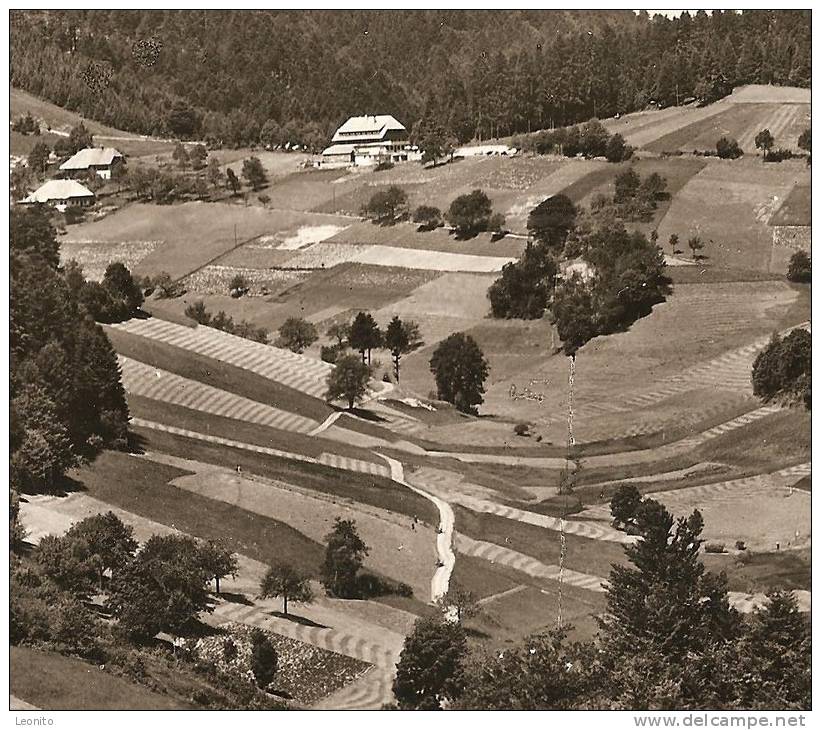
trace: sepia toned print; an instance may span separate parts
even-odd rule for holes
[[[10,12],[10,706],[20,720],[56,710],[409,710],[806,711],[811,709],[811,11],[457,10],[19,10]]]

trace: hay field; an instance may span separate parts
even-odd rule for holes
[[[96,241],[114,243],[126,241],[163,241],[162,245],[156,247],[135,267],[139,274],[156,274],[164,270],[174,278],[179,278],[216,259],[243,241],[259,236],[298,231],[300,227],[311,223],[316,218],[297,212],[274,210],[223,203],[206,203],[198,201],[174,205],[136,204],[130,205],[100,220],[72,227],[64,240],[70,242]]]
[[[796,184],[805,184],[809,174],[803,161],[798,160],[766,165],[758,159],[742,159],[733,161],[713,161],[685,185],[673,199],[667,214],[658,226],[659,240],[666,241],[673,232],[678,235],[684,249],[688,238],[699,234],[705,246],[702,252],[708,265],[769,272],[773,233],[767,224],[770,218],[786,198]]]
[[[748,344],[781,328],[799,294],[785,282],[702,284],[679,284],[666,302],[656,306],[651,315],[638,321],[626,332],[596,338],[585,345],[575,356],[574,402],[578,408],[587,403],[607,403],[625,394],[651,391],[658,382],[677,374],[685,374],[699,363],[714,359],[728,351]],[[497,375],[492,371],[483,411],[521,420],[533,420],[557,417],[561,420],[567,412],[569,365],[567,357],[551,354],[549,332],[533,333],[530,350],[512,350],[504,371]],[[510,399],[510,384],[525,385],[530,378],[548,381],[538,385],[545,398],[542,403]],[[686,410],[709,408],[715,404],[715,391],[706,390],[680,406]]]
[[[663,136],[644,146],[647,150],[660,153],[665,152],[704,150],[714,150],[716,142],[722,137],[737,140],[746,154],[759,154],[755,147],[754,138],[759,131],[768,127],[775,138],[777,147],[797,149],[797,137],[803,127],[809,125],[809,106],[798,104],[785,105],[764,103],[741,103],[737,104],[725,104],[723,110],[718,114],[699,120]]]
[[[420,205],[432,205],[444,211],[456,197],[478,188],[483,190],[491,199],[494,209],[508,216],[508,225],[515,233],[524,231],[523,219],[519,208],[528,210],[550,194],[561,189],[562,182],[550,179],[570,162],[553,158],[539,158],[475,157],[442,164],[432,167],[414,163],[399,165],[388,171],[362,173],[355,188],[337,192],[336,199],[315,207],[318,212],[338,212],[356,216],[373,194],[395,184],[407,192],[411,210]],[[531,205],[527,201],[538,196],[538,200]]]
[[[775,214],[769,221],[769,226],[810,226],[812,213],[811,187],[806,184],[796,184]]]
[[[203,469],[195,474],[177,478],[171,482],[173,486],[213,500],[224,502],[252,514],[282,522],[314,541],[322,544],[333,526],[335,517],[355,520],[358,532],[372,549],[365,561],[366,567],[412,585],[416,597],[424,601],[430,600],[430,578],[436,558],[435,530],[420,524],[411,530],[412,520],[403,515],[294,487],[284,482],[244,479],[226,470],[217,470],[202,464]]]
[[[731,489],[725,490],[706,487],[696,487],[658,493],[651,496],[662,502],[674,515],[688,514],[696,505],[702,514],[705,524],[703,537],[706,541],[724,544],[727,549],[733,549],[736,540],[744,540],[749,550],[774,552],[776,543],[780,543],[781,548],[809,547],[812,528],[811,524],[810,493],[796,490],[791,493],[785,488],[774,486],[765,479],[760,482],[748,485],[740,481]]]
[[[524,240],[508,236],[494,242],[490,233],[481,233],[472,238],[464,240],[456,239],[445,226],[429,231],[418,231],[416,224],[403,222],[392,226],[380,226],[368,221],[353,224],[327,240],[328,243],[361,244],[401,247],[401,248],[487,256],[521,256],[526,244]]]
[[[172,140],[153,139],[120,130],[83,117],[77,113],[64,109],[20,89],[10,88],[10,118],[31,113],[41,124],[45,133],[47,127],[58,132],[67,133],[75,126],[81,123],[92,133],[95,143],[115,147],[124,154],[135,157],[170,152],[175,144]]]
[[[120,262],[133,271],[143,259],[164,243],[158,240],[108,242],[108,241],[60,241],[60,258],[63,265],[72,260],[76,261],[81,264],[86,278],[92,280],[98,281],[102,280],[106,267],[114,261]]]

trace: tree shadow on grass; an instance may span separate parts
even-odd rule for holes
[[[320,628],[328,628],[327,626],[312,620],[308,618],[290,613],[286,614],[281,611],[272,611],[268,614],[274,617],[290,621],[301,625]]]
[[[465,627],[464,630],[467,635],[474,638],[483,639],[489,639],[491,635],[482,630],[470,627]]]
[[[216,597],[221,598],[227,602],[249,606],[253,604],[244,594],[221,591]]]
[[[49,488],[39,489],[27,487],[20,489],[21,501],[25,500],[25,496],[46,495],[61,497],[65,497],[72,493],[83,492],[87,491],[85,485],[79,480],[63,475]]]
[[[376,423],[383,423],[387,421],[385,418],[373,412],[363,408],[355,408],[351,409],[343,408],[338,408],[337,410],[368,421]]]
[[[126,446],[126,452],[133,454],[143,454],[147,452],[145,448],[147,441],[143,436],[128,430]]]

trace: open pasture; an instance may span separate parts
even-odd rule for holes
[[[665,242],[674,233],[679,236],[681,250],[687,253],[686,242],[692,236],[698,235],[704,244],[701,254],[708,265],[762,271],[769,271],[771,266],[772,231],[768,224],[770,218],[797,184],[806,184],[808,174],[806,166],[800,160],[769,164],[762,163],[760,159],[742,159],[733,161],[713,161],[687,183],[673,199],[666,215],[658,226],[659,240]]]
[[[705,522],[703,537],[706,541],[719,543],[731,550],[740,539],[750,549],[757,551],[775,551],[777,542],[782,549],[810,546],[811,523],[810,494],[799,490],[789,490],[785,479],[761,478],[687,488],[650,494],[652,498],[658,499],[675,515],[689,514],[696,506],[702,514]]]
[[[796,184],[773,216],[769,220],[769,226],[810,226],[812,214],[811,186],[807,184]]]
[[[310,222],[311,217],[298,213],[224,203],[205,203],[197,201],[176,205],[132,204],[101,220],[72,227],[65,238],[67,242],[102,241],[114,243],[125,241],[163,241],[151,253],[139,262],[137,272],[141,274],[156,274],[162,271],[168,272],[173,278],[180,278],[215,260],[244,241],[260,236],[276,234],[281,231],[296,232],[302,226]]]
[[[10,693],[42,710],[176,710],[193,709],[192,705],[155,692],[105,671],[98,666],[70,657],[20,646],[11,646],[10,651]]]
[[[84,274],[87,279],[98,281],[102,280],[106,267],[113,262],[120,262],[133,271],[143,259],[164,243],[159,240],[137,240],[112,242],[108,241],[60,241],[60,258],[63,265],[72,260],[77,261],[82,266]]]
[[[671,107],[663,110],[646,113],[646,119],[642,118],[635,120],[631,119],[632,115],[628,115],[620,120],[611,120],[605,124],[611,133],[621,133],[627,143],[637,148],[648,148],[658,140],[675,133],[687,126],[704,122],[721,113],[725,109],[726,100],[722,100],[713,104],[703,107],[692,105],[684,107]]]
[[[71,128],[82,123],[94,136],[95,143],[115,147],[127,156],[138,156],[162,153],[172,149],[174,142],[170,140],[154,139],[122,131],[95,121],[36,97],[20,89],[10,88],[10,117],[14,118],[29,113],[41,123],[42,132],[52,130],[60,136],[67,136]]]
[[[490,233],[480,233],[472,238],[464,240],[457,239],[445,226],[429,231],[419,231],[416,224],[403,222],[392,226],[383,226],[368,222],[359,222],[348,227],[325,242],[331,243],[362,244],[388,246],[411,249],[486,256],[520,257],[526,245],[524,240],[507,236],[494,242]]]
[[[272,208],[300,211],[315,209],[320,212],[333,213],[344,212],[342,208],[324,205],[329,201],[342,198],[347,192],[361,184],[357,175],[349,173],[344,170],[327,170],[307,169],[296,171],[271,181],[267,186],[250,196],[256,203],[259,195],[267,195],[271,200],[266,204]],[[239,162],[233,167],[242,166]]]
[[[373,548],[365,561],[366,567],[412,586],[416,597],[426,602],[430,599],[430,581],[436,557],[435,530],[422,524],[414,527],[411,519],[388,511],[362,505],[297,488],[279,481],[247,479],[225,470],[216,470],[203,464],[203,469],[192,475],[180,477],[172,482],[174,486],[205,498],[220,501],[261,517],[281,521],[321,545],[333,526],[335,517],[355,520],[358,531],[365,543]]]
[[[728,351],[748,344],[781,328],[798,294],[785,282],[753,282],[704,285],[678,285],[667,301],[656,306],[650,315],[637,321],[628,331],[594,339],[579,350],[576,357],[574,383],[574,402],[579,409],[585,403],[609,403],[626,394],[647,393],[670,377],[685,375],[698,364],[717,358]],[[511,383],[528,384],[510,376],[518,370],[510,367],[494,384],[492,372],[483,412],[498,414],[521,420],[553,418],[567,413],[569,359],[562,355],[551,355],[549,334],[534,340],[531,352],[521,356],[518,373],[541,381],[538,390],[544,397],[542,403],[525,400],[511,400],[509,393]],[[697,409],[698,403],[682,403],[682,408]],[[694,390],[702,386],[696,377],[691,385]],[[709,396],[703,405],[713,405]],[[668,335],[673,331],[678,334],[674,339]]]
[[[755,147],[754,138],[762,129],[768,128],[775,138],[776,146],[797,150],[797,139],[803,127],[809,126],[809,105],[791,104],[785,105],[765,103],[727,103],[720,113],[698,120],[659,138],[644,146],[647,150],[660,153],[681,151],[686,152],[708,150],[715,150],[716,142],[722,137],[736,140],[747,155],[761,154]]]

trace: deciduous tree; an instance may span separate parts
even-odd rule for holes
[[[278,346],[286,348],[296,353],[301,353],[318,339],[319,336],[315,326],[310,322],[304,319],[296,317],[290,317],[284,322],[279,329],[279,335]]]
[[[419,618],[412,631],[406,638],[399,660],[393,685],[393,692],[400,710],[441,710],[443,703],[456,701],[464,690],[467,642],[464,630],[460,623],[447,621],[438,616]]]
[[[365,396],[370,375],[369,367],[354,355],[345,355],[337,358],[335,366],[328,376],[326,398],[330,400],[343,399],[348,403],[348,408],[352,410],[356,402],[360,402]]]
[[[290,565],[283,563],[277,563],[276,565],[269,567],[260,585],[260,598],[274,598],[281,597],[283,601],[283,614],[288,615],[288,602],[292,601],[300,603],[311,603],[314,597],[308,578]]]
[[[326,536],[326,549],[325,556],[321,569],[321,581],[329,595],[341,598],[356,598],[358,592],[357,575],[370,551],[357,532],[355,520],[346,520],[336,517],[332,531]]]
[[[435,378],[439,398],[454,404],[461,412],[476,412],[476,406],[483,403],[484,383],[489,373],[489,365],[477,343],[470,335],[459,332],[451,335],[440,343],[431,357],[430,368]]]

